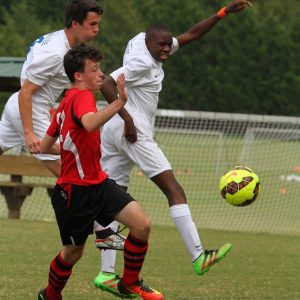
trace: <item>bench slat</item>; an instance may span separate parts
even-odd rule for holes
[[[3,187],[24,187],[22,186],[33,188],[43,188],[50,189],[54,188],[54,184],[36,183],[32,183],[14,182],[4,181],[0,181],[0,188]]]
[[[26,176],[49,177],[55,177],[39,160],[32,156],[20,155],[0,155],[0,174],[4,174],[17,175]]]

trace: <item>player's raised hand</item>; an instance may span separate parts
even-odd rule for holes
[[[126,103],[127,101],[128,96],[127,95],[127,91],[125,87],[125,76],[124,74],[120,74],[117,80],[117,87],[119,98],[122,101]]]
[[[242,10],[247,7],[251,7],[252,6],[251,2],[244,0],[233,0],[226,8],[226,12],[227,14],[231,13],[235,13],[241,10]]]

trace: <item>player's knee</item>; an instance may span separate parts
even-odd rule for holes
[[[77,246],[67,245],[66,247],[65,245],[62,251],[62,258],[67,262],[71,264],[75,264],[82,256],[84,251],[84,246]]]
[[[149,236],[151,229],[151,223],[150,219],[146,216],[145,215],[142,226],[140,227],[142,231],[145,235]]]
[[[145,217],[137,223],[136,224],[132,230],[131,230],[134,235],[138,238],[142,240],[148,240],[149,238],[150,233],[151,229],[151,224],[150,220],[147,216],[143,216]]]

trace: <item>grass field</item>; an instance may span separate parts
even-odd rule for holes
[[[193,273],[188,252],[184,247],[175,228],[171,226],[153,226],[149,252],[145,262],[142,276],[150,285],[163,292],[166,300],[235,299],[300,299],[300,259],[299,255],[300,243],[299,237],[267,234],[243,233],[224,231],[202,230],[201,235],[202,242],[206,247],[213,248],[224,242],[230,241],[233,245],[233,250],[221,263],[214,267],[202,277],[198,277]],[[37,291],[46,284],[50,259],[60,250],[60,242],[55,222],[26,221],[0,219],[0,300],[29,300],[36,299]],[[72,276],[64,292],[64,300],[107,300],[116,298],[93,287],[92,282],[99,269],[99,255],[93,244],[92,235],[87,243],[85,255],[75,268]],[[119,252],[117,271],[122,270],[122,258]]]
[[[199,228],[206,228],[200,231],[202,242],[206,248],[215,248],[226,242],[233,243],[233,250],[227,258],[203,277],[197,277],[193,272],[189,255],[172,223],[164,195],[144,176],[137,169],[133,169],[130,192],[141,204],[151,218],[154,225],[151,238],[151,244],[142,275],[149,284],[165,294],[165,300],[240,299],[300,299],[300,260],[299,256],[300,242],[300,204],[299,197],[300,183],[296,181],[283,181],[280,177],[292,174],[299,164],[299,141],[258,140],[249,147],[242,138],[227,136],[220,147],[218,137],[179,135],[160,133],[155,137],[168,158],[179,181],[185,189],[194,220]],[[60,248],[60,242],[49,198],[44,190],[36,188],[23,204],[21,220],[7,220],[7,210],[4,197],[0,194],[0,300],[19,300],[36,299],[37,291],[46,284],[50,260],[55,256]],[[251,206],[244,208],[236,208],[225,203],[218,190],[218,183],[223,171],[237,164],[245,164],[254,169],[260,177],[262,189],[257,201]],[[92,282],[99,269],[99,255],[93,246],[93,237],[89,239],[85,255],[76,267],[69,283],[64,292],[64,300],[107,300],[116,298],[95,288]],[[117,271],[122,271],[122,258],[119,252]],[[37,182],[43,178],[35,178]],[[44,222],[40,220],[47,220],[52,222]]]

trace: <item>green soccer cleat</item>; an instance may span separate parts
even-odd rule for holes
[[[196,274],[201,276],[210,269],[210,267],[217,263],[218,262],[225,257],[228,252],[230,252],[232,245],[228,243],[227,243],[223,245],[218,249],[214,250],[204,250],[200,256],[193,262],[193,267]]]
[[[121,294],[118,289],[118,282],[120,281],[120,277],[119,276],[114,274],[115,273],[110,273],[100,272],[94,280],[94,286],[102,290],[110,293],[118,297],[126,299],[133,299],[137,297],[135,294]]]

